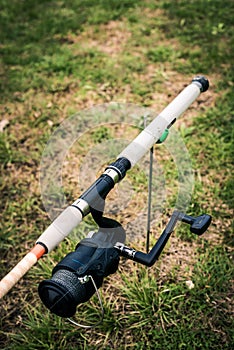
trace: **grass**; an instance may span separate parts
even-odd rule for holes
[[[227,0],[162,1],[110,0],[41,1],[37,3],[30,1],[1,1],[0,22],[0,63],[1,117],[8,122],[0,134],[0,161],[1,215],[0,230],[1,276],[5,275],[32,246],[37,238],[50,222],[42,201],[40,189],[40,164],[44,149],[52,134],[62,122],[68,120],[71,115],[80,111],[77,116],[77,130],[68,130],[72,137],[81,129],[87,130],[72,147],[63,164],[63,190],[69,203],[80,194],[80,187],[89,187],[91,174],[86,167],[93,167],[98,174],[118,149],[117,143],[130,141],[142,125],[142,109],[131,108],[132,103],[158,112],[168,104],[191,79],[196,74],[206,74],[210,81],[210,90],[201,96],[174,126],[188,150],[195,180],[191,203],[187,212],[194,216],[206,211],[213,216],[212,226],[203,237],[195,237],[182,226],[178,227],[157,264],[150,270],[128,261],[122,261],[118,273],[107,278],[101,291],[105,310],[104,322],[94,330],[85,331],[72,327],[68,322],[50,314],[40,302],[37,291],[38,282],[50,276],[52,268],[66,254],[73,249],[80,237],[94,227],[89,217],[68,239],[35,266],[1,302],[0,341],[1,349],[189,349],[232,349],[234,344],[233,329],[233,259],[233,180],[231,174],[233,159],[233,35],[232,24],[234,8],[233,3]],[[144,214],[136,219],[135,212],[145,212],[147,197],[147,159],[127,174],[126,185],[110,195],[108,211],[126,225],[131,246],[145,250],[144,228]],[[156,162],[155,171],[155,207],[161,214],[152,227],[152,244],[163,228],[175,204],[178,173],[167,144],[154,147]],[[96,298],[89,304],[81,306],[79,315],[84,322],[96,318]],[[105,104],[111,102],[128,103],[129,116],[124,116],[121,107],[109,111]],[[166,189],[167,196],[164,202],[157,202],[162,194],[157,188],[158,184]],[[61,193],[56,193],[56,180],[51,192],[59,201]],[[98,113],[90,112],[89,107],[99,105]],[[133,119],[134,112],[139,118]],[[119,197],[125,200],[124,206]],[[92,160],[88,160],[87,152]]]

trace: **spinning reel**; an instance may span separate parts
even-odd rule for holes
[[[190,226],[190,231],[197,235],[202,235],[207,229],[211,222],[211,216],[206,214],[195,217],[189,216],[178,211],[174,211],[167,225],[158,240],[152,248],[149,253],[138,251],[124,245],[125,237],[125,232],[121,225],[115,221],[105,218],[110,227],[106,228],[101,228],[96,232],[91,232],[88,237],[80,241],[76,247],[75,251],[70,253],[53,268],[51,279],[42,281],[39,286],[39,294],[42,301],[51,312],[59,316],[69,318],[75,315],[77,305],[88,301],[98,288],[100,288],[105,277],[116,272],[119,264],[120,256],[127,258],[149,267],[157,261],[178,221],[184,222]]]

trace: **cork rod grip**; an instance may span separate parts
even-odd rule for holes
[[[39,245],[35,245],[35,247],[28,253],[25,256],[0,282],[0,299],[5,296],[16,283],[23,277],[38,260],[45,252],[45,248],[44,247]]]

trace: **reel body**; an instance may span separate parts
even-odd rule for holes
[[[41,282],[38,289],[39,295],[46,307],[53,313],[61,317],[70,317],[75,314],[77,305],[85,302],[89,300],[98,288],[102,285],[104,277],[114,273],[117,271],[120,258],[120,254],[114,246],[117,243],[116,238],[120,239],[124,237],[112,232],[107,233],[100,231],[92,234],[92,237],[87,237],[79,242],[74,252],[68,253],[68,255],[55,266],[52,272],[52,278]],[[92,279],[88,278],[92,275]]]
[[[184,222],[190,225],[190,231],[198,235],[203,234],[211,223],[211,216],[206,214],[196,217],[188,216],[178,211],[174,211],[166,227],[157,241],[149,253],[140,252],[124,245],[125,237],[125,233],[121,225],[117,228],[100,229],[79,242],[74,252],[68,253],[68,255],[56,265],[52,272],[52,278],[41,282],[38,289],[39,295],[46,307],[53,313],[61,317],[72,317],[76,312],[76,307],[80,304],[88,301],[102,284],[105,277],[116,272],[121,256],[135,261],[149,267],[153,265],[159,257],[165,246],[178,221]]]

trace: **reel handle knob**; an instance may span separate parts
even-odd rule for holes
[[[190,231],[195,234],[200,235],[202,235],[208,228],[211,222],[212,217],[211,216],[207,214],[203,214],[199,216],[195,217],[190,216],[185,214],[182,219],[181,221],[186,223],[190,225]]]

